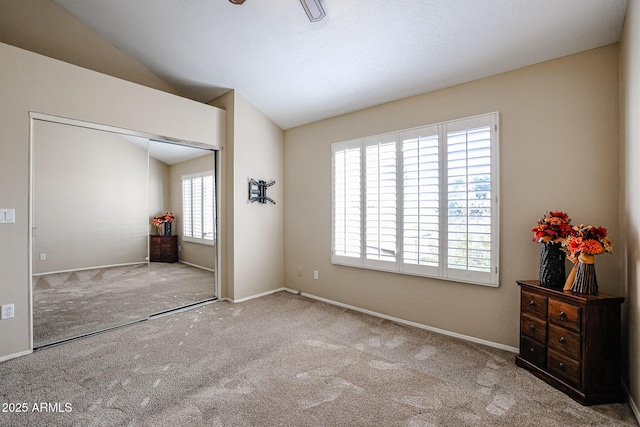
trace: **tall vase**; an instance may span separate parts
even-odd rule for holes
[[[575,277],[571,289],[573,292],[585,294],[598,295],[598,288],[595,269],[595,256],[593,255],[580,254],[577,264]]]
[[[573,266],[567,278],[564,286],[563,291],[571,291],[575,277],[578,264],[578,263],[577,259],[570,256],[569,258],[573,264]]]
[[[542,242],[541,245],[540,260],[539,281],[542,286],[557,289],[561,289],[565,282],[565,252],[561,250],[561,244],[557,244],[552,242]]]

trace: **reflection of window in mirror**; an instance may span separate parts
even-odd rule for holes
[[[190,242],[210,245],[214,243],[215,237],[215,225],[214,216],[215,208],[214,204],[215,198],[215,186],[214,182],[213,171],[208,171],[195,174],[185,175],[182,176],[182,194],[183,210],[182,215],[183,235],[183,239]]]

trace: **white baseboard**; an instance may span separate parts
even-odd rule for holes
[[[28,350],[8,355],[0,357],[0,362],[2,362],[15,358],[27,355],[33,353],[33,351],[31,350]]]
[[[195,268],[201,269],[212,272],[215,272],[215,270],[207,267],[202,266],[192,263],[181,260],[177,261],[182,264],[188,265]]]
[[[228,301],[234,303],[238,303],[246,301],[253,299],[262,297],[273,294],[278,292],[285,291],[294,293],[298,294],[299,292],[291,290],[287,288],[283,287],[257,294],[242,298],[238,299],[233,299],[228,297],[220,298],[221,301]]]
[[[426,330],[436,333],[491,347],[515,353],[519,353],[519,348],[509,346],[453,332],[433,327],[380,313],[350,305],[338,302],[303,292],[301,292],[286,288],[281,289],[292,293],[303,295],[302,296],[320,301],[352,310],[370,315],[388,320],[407,325]]]
[[[80,271],[108,268],[127,266],[134,265],[143,264],[147,264],[146,260],[141,262],[125,263],[121,264],[105,265],[88,267],[72,269],[55,271],[41,273],[33,274],[34,278],[36,276],[50,275],[48,274],[66,273]]]
[[[630,407],[635,416],[636,420],[640,423],[640,412],[627,387],[623,380],[622,382],[623,388],[623,389]]]

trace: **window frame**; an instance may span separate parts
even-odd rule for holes
[[[181,178],[181,187],[182,209],[182,240],[186,242],[211,246],[215,246],[217,238],[216,221],[216,179],[214,170],[209,170],[200,172],[182,175]],[[187,236],[187,233],[185,225],[185,220],[188,216],[184,210],[185,197],[184,188],[184,181],[199,178],[209,177],[211,175],[213,181],[212,192],[212,211],[213,231],[212,239],[206,239],[203,237],[197,237]],[[203,209],[204,207],[205,192],[203,186],[201,205]],[[193,223],[193,217],[191,214],[190,219],[191,223]],[[204,215],[201,216],[204,220]]]
[[[495,287],[499,286],[500,205],[499,200],[499,111],[484,114],[356,139],[331,144],[331,195],[332,199],[331,226],[331,263],[335,264],[382,271]],[[448,267],[448,244],[449,194],[447,154],[448,138],[455,131],[462,128],[474,129],[474,126],[489,129],[490,193],[490,254],[490,264],[489,271],[472,271],[473,266],[468,261],[463,269]],[[437,227],[438,243],[438,266],[407,263],[404,257],[405,243],[404,232],[407,223],[404,219],[405,197],[405,172],[403,152],[404,143],[411,137],[420,136],[423,131],[433,134],[437,133],[438,143],[438,188],[438,223]],[[389,141],[395,140],[396,219],[395,224],[395,261],[367,259],[367,154],[367,147],[378,141]],[[336,232],[336,206],[342,202],[336,199],[336,180],[342,178],[335,174],[344,173],[336,169],[336,155],[346,150],[359,150],[360,159],[359,164],[359,207],[360,249],[357,256],[347,254],[336,246]],[[465,160],[470,158],[467,150]],[[466,240],[470,241],[468,230]],[[467,186],[467,199],[470,191]],[[339,221],[345,221],[342,216]],[[466,251],[472,250],[467,246]]]

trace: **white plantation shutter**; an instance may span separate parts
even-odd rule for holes
[[[198,238],[202,238],[202,207],[203,203],[202,200],[203,192],[202,177],[191,178],[192,186],[192,204],[191,208],[192,228],[191,235],[188,237]]]
[[[497,211],[493,195],[493,164],[492,133],[495,124],[485,116],[450,123],[446,125],[447,209],[447,277],[461,280],[482,282],[491,281],[496,266],[493,248],[498,243],[493,236],[497,234]]]
[[[401,136],[403,161],[403,207],[402,214],[403,236],[403,272],[438,274],[440,251],[440,218],[439,214],[440,210],[440,157],[438,127],[432,126],[403,132]]]
[[[215,237],[215,183],[212,171],[211,172],[188,175],[182,177],[183,213],[183,240],[191,242],[209,244],[213,244]]]
[[[498,285],[498,133],[498,113],[484,115],[362,139],[333,144],[333,209],[332,262],[342,264],[494,286]]]
[[[203,182],[202,214],[202,238],[206,240],[214,240],[215,231],[214,229],[215,225],[214,217],[215,207],[214,202],[215,198],[214,196],[215,192],[213,175],[207,175],[202,178]]]
[[[192,202],[191,180],[183,178],[182,183],[183,208],[182,211],[183,237],[192,237],[193,233],[192,231],[193,227],[191,210]]]
[[[366,178],[365,187],[366,214],[365,223],[366,251],[365,266],[376,267],[386,269],[395,269],[395,265],[390,265],[389,261],[395,263],[396,259],[397,229],[396,210],[397,194],[396,165],[396,134],[391,135],[385,135],[364,139],[365,155],[365,174]]]
[[[359,141],[353,141],[333,145],[333,200],[333,246],[332,261],[350,264],[358,264],[361,256],[361,197],[360,193],[361,177],[361,149]]]

